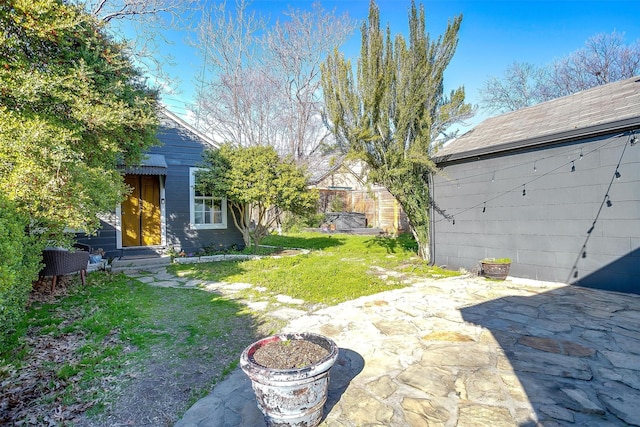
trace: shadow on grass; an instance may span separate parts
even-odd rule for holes
[[[246,270],[243,266],[243,261],[233,260],[227,261],[217,261],[187,264],[175,263],[167,267],[167,271],[180,277],[187,277],[193,279],[212,281],[223,281],[228,277],[244,273]]]
[[[15,425],[34,420],[40,426],[55,411],[61,401],[77,402],[68,406],[58,420],[61,426],[76,420],[100,423],[108,417],[111,424],[143,425],[145,420],[160,419],[166,414],[166,408],[187,408],[194,395],[207,393],[213,383],[225,377],[235,366],[235,362],[245,347],[262,336],[264,321],[249,314],[245,306],[218,293],[151,285],[125,275],[96,272],[89,275],[86,286],[79,285],[79,280],[65,281],[51,294],[49,286],[34,287],[20,337],[15,337],[13,348],[3,348],[0,357],[17,366],[29,366],[29,376],[18,369],[14,373],[0,363],[0,371],[13,386],[3,396],[10,404],[0,411],[0,424]],[[36,380],[46,384],[63,383],[74,384],[74,388],[61,386],[54,389],[33,387]],[[42,354],[55,354],[56,364],[51,364]],[[142,392],[149,384],[154,384],[155,393]],[[99,403],[92,393],[99,388],[102,396]],[[137,375],[129,377],[126,370],[134,371]],[[91,349],[91,357],[86,357],[87,349]]]
[[[377,236],[367,241],[366,240],[367,247],[378,246],[386,249],[387,253],[395,253],[399,250],[407,251],[417,253],[418,249],[418,245],[413,237],[410,233],[403,233],[395,237]]]
[[[282,236],[273,235],[266,237],[261,244],[286,248],[309,249],[325,249],[333,247],[340,246],[345,244],[345,238],[337,235],[321,235],[319,234],[312,237]]]

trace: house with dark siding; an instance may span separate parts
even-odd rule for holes
[[[225,249],[233,246],[244,247],[242,236],[233,224],[226,201],[194,190],[194,173],[203,163],[202,153],[205,149],[218,147],[215,142],[166,109],[159,112],[160,120],[158,138],[161,144],[150,149],[141,164],[122,169],[126,184],[132,188],[131,194],[111,213],[101,217],[102,228],[94,235],[79,234],[77,240],[96,248],[102,248],[111,259],[129,255],[144,256],[163,254],[170,249],[187,253],[196,252],[205,247]]]
[[[475,270],[483,258],[511,258],[511,276],[640,294],[640,76],[606,85],[488,119],[441,149],[435,156],[442,173],[432,178],[431,191],[433,203],[431,232],[432,258],[437,265]]]

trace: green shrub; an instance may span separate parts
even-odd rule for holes
[[[486,258],[481,261],[482,262],[497,264],[509,264],[511,263],[511,259],[509,258]]]
[[[0,254],[3,254],[0,258],[0,348],[4,344],[24,315],[26,305],[29,293],[32,288],[32,283],[37,277],[40,268],[41,248],[35,239],[28,236],[25,230],[29,222],[28,218],[16,211],[14,204],[0,195]]]

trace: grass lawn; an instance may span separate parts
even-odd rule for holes
[[[443,277],[459,274],[430,266],[415,255],[417,249],[411,236],[403,235],[396,239],[376,236],[358,236],[342,234],[301,233],[283,236],[271,235],[264,239],[263,244],[277,247],[311,249],[311,253],[281,258],[266,258],[239,262],[235,261],[195,264],[174,264],[169,269],[176,274],[210,281],[243,282],[266,288],[271,294],[283,294],[314,304],[332,305],[362,296],[406,286],[410,277]],[[396,274],[387,274],[392,269]]]
[[[38,425],[66,425],[81,414],[100,413],[122,393],[130,383],[156,376],[176,387],[171,393],[181,397],[181,407],[172,408],[178,413],[185,411],[189,405],[209,391],[212,384],[223,377],[236,366],[238,356],[244,347],[256,339],[254,320],[244,306],[228,299],[194,289],[178,289],[153,287],[119,274],[91,273],[88,279],[88,286],[82,287],[76,277],[61,291],[65,294],[45,298],[32,304],[12,344],[0,353],[0,399],[9,406],[0,405],[0,425],[12,425],[21,421]]]
[[[34,293],[27,315],[8,348],[0,349],[0,424],[72,425],[90,415],[99,417],[110,411],[131,411],[116,420],[147,419],[157,413],[165,413],[176,418],[236,366],[242,349],[269,331],[258,315],[251,312],[241,301],[255,295],[236,295],[231,299],[197,289],[154,287],[122,274],[91,273],[86,288],[79,285],[77,277],[55,295]],[[269,236],[263,243],[274,247],[311,249],[308,254],[244,261],[191,264],[174,264],[167,269],[178,275],[213,281],[243,282],[264,288],[254,296],[268,299],[280,294],[301,299],[312,306],[331,305],[362,296],[405,286],[420,277],[442,277],[458,274],[431,267],[416,257],[412,240],[406,236],[396,239],[378,237],[304,233],[285,236]],[[160,397],[140,394],[151,386],[159,389]],[[170,425],[175,419],[159,419],[158,425]]]

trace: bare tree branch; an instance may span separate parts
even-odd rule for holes
[[[248,0],[237,0],[234,9],[228,10],[225,2],[214,6],[207,13],[207,17],[199,28],[198,43],[212,78],[201,78],[198,99],[201,124],[223,142],[230,142],[240,146],[273,145],[281,155],[290,155],[299,163],[317,151],[328,135],[321,118],[322,93],[320,83],[320,64],[333,48],[343,43],[355,27],[346,15],[339,17],[316,4],[311,11],[289,9],[285,14],[285,19],[268,28],[266,19],[250,11]]]
[[[354,22],[347,15],[337,16],[333,13],[324,11],[319,3],[314,3],[312,11],[301,11],[290,8],[285,14],[287,21],[277,23],[273,29],[265,38],[266,50],[272,54],[267,60],[271,70],[276,70],[288,114],[282,117],[282,124],[287,130],[288,138],[288,151],[298,162],[316,152],[327,137],[328,133],[321,119],[322,103],[320,72],[320,65],[336,46],[340,46],[351,34],[355,27]]]
[[[129,54],[136,59],[137,65],[146,71],[156,81],[151,83],[156,86],[168,86],[174,89],[176,85],[168,70],[168,66],[173,65],[171,55],[164,53],[161,44],[171,44],[165,36],[167,29],[180,30],[185,30],[189,28],[191,18],[199,6],[198,0],[69,0],[105,23],[110,33],[128,44]],[[129,34],[124,34],[124,23],[135,32],[134,38]]]
[[[629,78],[640,74],[640,41],[629,45],[625,44],[623,34],[614,31],[610,34],[603,33],[595,35],[587,40],[584,47],[539,69],[531,64],[514,62],[505,72],[503,78],[490,77],[481,89],[482,104],[485,109],[496,112],[514,111],[521,108],[581,91],[600,85]]]
[[[501,112],[514,111],[529,106],[533,105],[539,101],[536,94],[536,86],[540,76],[540,72],[533,64],[515,62],[506,69],[502,79],[494,77],[489,78],[480,90],[481,98],[481,103],[486,110],[494,112]]]

